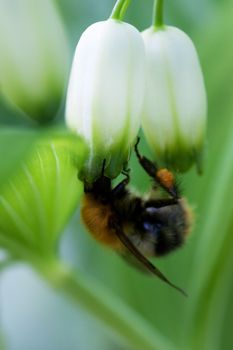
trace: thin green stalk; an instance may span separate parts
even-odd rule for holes
[[[121,21],[124,17],[127,9],[131,1],[132,0],[126,0],[121,9],[120,16]]]
[[[155,29],[163,27],[164,24],[163,19],[163,9],[164,1],[162,0],[155,0],[154,3],[153,12],[152,25]]]
[[[216,257],[220,250],[224,241],[224,233],[226,232],[223,227],[228,227],[230,218],[231,221],[232,213],[232,208],[231,203],[228,203],[230,192],[229,192],[232,188],[233,165],[231,161],[233,158],[233,141],[232,137],[233,133],[233,123],[227,125],[227,129],[224,135],[224,140],[222,140],[223,147],[220,151],[218,155],[215,155],[214,169],[210,169],[209,173],[213,175],[209,179],[209,185],[206,189],[204,196],[206,200],[205,206],[201,210],[209,215],[203,217],[203,225],[202,229],[203,233],[197,254],[195,267],[198,267],[198,272],[197,277],[200,282],[200,276],[202,277],[201,284],[203,287],[203,283],[209,273],[207,273],[216,260]],[[206,260],[206,247],[213,245],[211,252],[208,257],[208,269],[205,263],[205,269],[201,269],[201,268]],[[225,217],[224,222],[223,222],[218,218]],[[213,237],[217,238],[213,243]],[[217,234],[222,231],[221,235]],[[229,205],[223,205],[227,203]]]
[[[224,240],[224,243],[219,253],[219,255],[215,263],[206,279],[200,296],[194,305],[195,309],[192,316],[191,325],[189,325],[188,340],[188,346],[190,350],[203,349],[208,349],[215,350],[219,349],[219,343],[223,329],[223,321],[231,290],[229,287],[229,283],[232,279],[232,264],[233,260],[232,253],[232,246],[233,242],[232,231],[232,223],[227,229],[227,234]],[[185,344],[185,349],[187,348],[187,344]]]
[[[201,328],[202,331],[199,338],[201,341],[202,347],[205,349],[217,350],[221,348],[220,343],[223,332],[224,326],[224,321],[226,313],[227,308],[231,297],[231,288],[229,288],[229,283],[231,287],[232,279],[232,271],[233,273],[232,265],[233,261],[232,250],[233,239],[232,234],[232,223],[228,230],[229,233],[218,261],[215,266],[209,279],[209,286],[207,291],[207,295],[209,299],[208,306],[205,317],[203,325]]]
[[[117,1],[114,7],[110,16],[110,18],[118,20],[122,20],[129,5],[130,1],[131,0],[117,0]]]
[[[0,350],[7,350],[7,348],[5,342],[5,338],[2,331],[0,333]]]
[[[33,263],[39,273],[50,285],[70,299],[76,304],[83,307],[94,316],[101,321],[119,337],[127,342],[133,349],[144,350],[175,350],[175,347],[170,344],[161,334],[126,305],[117,298],[109,294],[104,288],[87,278],[87,276],[75,273],[62,263],[56,260],[53,260],[49,262],[40,261],[40,262]]]
[[[214,313],[215,318],[221,317],[214,305],[215,305],[218,298],[218,305],[221,304],[223,309],[227,301],[224,289],[224,285],[221,285],[221,280],[228,281],[223,275],[229,276],[228,270],[229,268],[232,254],[231,249],[233,243],[232,230],[232,223],[233,203],[228,199],[232,197],[233,155],[233,122],[226,124],[225,132],[222,139],[221,148],[218,153],[214,155],[214,162],[207,173],[208,183],[204,195],[206,202],[202,208],[203,216],[202,232],[199,243],[196,258],[194,262],[194,272],[192,276],[192,285],[191,289],[193,293],[192,302],[189,309],[187,322],[188,328],[186,333],[188,340],[193,339],[193,350],[200,347],[204,348],[204,344],[210,343],[211,334],[210,329],[215,329],[216,325],[216,320],[212,322]],[[208,257],[205,253],[208,252]]]

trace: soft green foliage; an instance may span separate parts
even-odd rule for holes
[[[78,165],[73,166],[72,159],[81,160],[83,154],[82,141],[78,141],[78,147],[72,142],[67,146],[65,135],[57,137],[50,136],[38,141],[41,133],[0,129],[0,177],[2,198],[0,208],[1,221],[0,242],[17,256],[32,262],[36,270],[48,283],[73,301],[77,308],[81,305],[86,310],[114,331],[119,343],[119,349],[162,350],[172,349],[205,350],[232,349],[233,345],[232,335],[233,255],[233,220],[232,188],[233,166],[233,102],[232,98],[233,82],[233,54],[232,41],[233,23],[233,3],[229,0],[223,2],[211,0],[194,2],[181,0],[174,2],[167,0],[165,4],[165,17],[168,23],[178,26],[189,34],[195,42],[200,56],[207,87],[209,106],[209,115],[207,153],[204,162],[204,175],[199,178],[194,170],[182,177],[184,194],[194,207],[195,223],[194,231],[186,246],[177,253],[155,262],[173,281],[183,287],[189,295],[188,299],[183,298],[174,291],[156,279],[145,276],[127,266],[113,253],[101,247],[89,237],[77,220],[70,227],[74,234],[70,244],[77,255],[74,261],[75,268],[84,270],[82,274],[72,270],[52,257],[58,237],[62,234],[64,225],[69,221],[71,213],[78,204],[82,187],[76,178]],[[108,0],[103,1],[97,6],[95,1],[71,0],[65,2],[60,0],[59,3],[74,45],[80,33],[92,22],[106,18],[113,3]],[[152,5],[152,1],[133,0],[126,18],[140,29],[148,27]],[[142,191],[147,187],[146,177],[133,158],[131,163],[133,183]],[[16,225],[3,206],[4,200],[11,203],[11,211],[19,213],[20,222]],[[150,154],[143,140],[140,146],[142,153]],[[72,348],[85,348],[85,344],[74,344]],[[42,258],[29,256],[29,249],[32,255],[37,251]],[[22,229],[22,225],[27,225],[27,230]],[[21,164],[21,156],[26,167]]]
[[[29,132],[24,130],[20,130],[9,128],[2,128],[0,131],[0,157],[1,161],[0,174],[0,184],[3,184],[4,182],[15,169],[19,164],[21,160],[28,152],[33,145],[38,135],[36,132]],[[6,154],[6,148],[7,150],[7,157]],[[17,144],[17,147],[14,146]]]
[[[49,256],[53,255],[57,240],[62,231],[62,229],[76,206],[82,190],[82,185],[77,179],[78,168],[81,164],[85,151],[82,141],[75,136],[58,136],[44,137],[33,146],[28,156],[21,164],[20,167],[13,175],[8,178],[1,191],[0,200],[0,214],[1,218],[0,229],[0,245],[8,250],[13,257],[27,260],[33,259],[33,256]]]

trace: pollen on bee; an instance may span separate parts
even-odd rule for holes
[[[160,169],[156,172],[156,177],[163,186],[169,189],[173,187],[174,185],[174,175],[168,169],[164,168]]]
[[[114,230],[109,227],[109,222],[110,218],[114,215],[111,210],[110,206],[101,204],[97,201],[90,195],[85,195],[82,201],[81,216],[84,223],[87,228],[94,238],[103,244],[117,250],[122,250],[122,244],[119,240]]]

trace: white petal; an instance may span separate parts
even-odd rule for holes
[[[6,0],[0,0],[0,77],[1,87],[7,96],[16,104],[20,106],[26,103],[30,104],[36,108],[40,108],[41,104],[46,103],[55,96],[55,98],[62,94],[64,88],[67,71],[68,61],[68,48],[64,28],[56,8],[52,1],[44,0],[16,0],[12,1]]]
[[[178,136],[185,143],[191,146],[199,142],[204,133],[206,118],[206,96],[202,74],[199,62],[195,48],[192,42],[187,35],[177,28],[171,27],[166,27],[155,32],[150,28],[142,33],[146,47],[147,55],[147,82],[146,95],[143,120],[143,126],[150,143],[161,150],[165,149],[167,145],[173,144]]]
[[[145,55],[143,42],[137,30],[131,25],[110,19],[106,21],[96,23],[89,27],[83,34],[77,46],[72,68],[67,97],[66,118],[68,125],[83,135],[91,145],[96,141],[104,148],[109,148],[115,143],[124,137],[129,146],[138,131],[144,94],[144,82],[145,76],[144,71]]]

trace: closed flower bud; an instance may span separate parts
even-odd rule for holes
[[[128,159],[130,148],[137,134],[140,124],[140,119],[144,94],[145,80],[145,53],[143,41],[138,31],[132,25],[113,19],[92,24],[82,35],[76,49],[70,79],[67,96],[66,115],[66,120],[69,127],[84,137],[89,146],[89,155],[81,175],[85,180],[91,182],[101,175],[104,159],[105,161],[105,175],[114,178],[120,173],[124,164]]]
[[[195,47],[189,37],[184,32],[174,27],[162,26],[158,28],[151,27],[142,33],[146,48],[147,66],[147,78],[145,100],[143,112],[143,128],[148,142],[155,156],[164,163],[180,171],[185,171],[195,162],[200,173],[202,166],[202,154],[205,137],[207,106],[206,95],[202,73]]]
[[[12,103],[18,107],[30,117],[36,120],[44,122],[54,117],[59,107],[64,90],[66,81],[69,55],[64,28],[55,4],[53,0],[0,0],[0,88]]]

